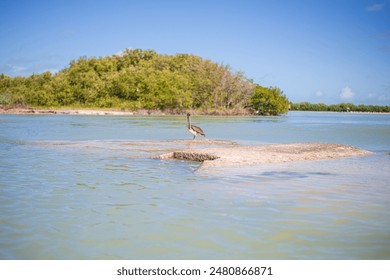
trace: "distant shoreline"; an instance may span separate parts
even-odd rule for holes
[[[104,116],[143,116],[152,115],[156,116],[175,115],[182,115],[188,112],[199,115],[210,115],[233,116],[247,116],[254,115],[248,110],[212,110],[208,111],[200,110],[191,110],[193,109],[183,110],[179,109],[173,110],[144,109],[140,109],[132,111],[128,110],[112,109],[90,109],[86,108],[74,109],[44,109],[40,108],[18,107],[4,107],[0,106],[0,114],[27,115],[56,115],[81,115]]]
[[[389,112],[373,112],[355,111],[351,111],[347,112],[341,111],[342,112],[336,111],[319,111],[301,110],[289,110],[289,112],[302,112],[319,113],[327,113],[344,114],[390,114]]]
[[[134,112],[130,111],[105,110],[82,109],[48,109],[26,108],[7,108],[9,109],[0,108],[0,114],[5,114],[26,115],[30,115],[34,114],[43,115],[57,114],[60,115],[134,115]]]
[[[133,111],[114,109],[90,109],[86,108],[76,109],[49,109],[22,107],[10,107],[0,106],[0,114],[25,115],[56,115],[54,114],[63,115],[81,115],[104,116],[140,116],[153,115],[157,116],[172,115],[181,115],[189,111],[190,112],[200,115],[209,115],[232,116],[254,116],[248,111],[238,111],[212,110],[204,112],[205,111],[187,110],[166,110],[166,111],[151,109],[141,109]],[[293,110],[288,111],[291,112],[301,112],[322,113],[365,114],[390,114],[387,112],[365,112],[353,111],[347,112],[325,111],[315,111]]]

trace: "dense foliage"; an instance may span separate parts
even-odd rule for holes
[[[250,107],[257,111],[255,113],[262,115],[277,115],[281,112],[287,112],[289,107],[289,101],[280,89],[275,87],[266,88],[259,85],[256,85],[253,93],[250,99]]]
[[[342,103],[338,104],[328,105],[321,103],[314,104],[306,102],[299,103],[290,103],[290,110],[309,111],[321,111],[344,112],[377,112],[390,113],[390,106],[368,105],[355,105],[351,103]]]
[[[171,56],[157,54],[154,50],[126,49],[122,54],[105,57],[93,58],[87,58],[83,57],[71,62],[69,66],[55,74],[48,72],[41,74],[34,74],[28,77],[10,77],[0,74],[0,105],[19,105],[45,107],[80,107],[119,108],[132,110],[143,109],[172,110],[182,110],[191,109],[203,111],[212,110],[255,112],[262,114],[279,114],[288,112],[288,100],[278,88],[264,88],[245,78],[242,73],[233,73],[228,66],[217,64],[194,55],[182,54]]]

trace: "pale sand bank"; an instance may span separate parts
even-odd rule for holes
[[[286,162],[311,160],[328,159],[352,156],[359,156],[371,154],[371,152],[346,145],[329,143],[316,142],[312,143],[276,144],[245,146],[236,144],[232,144],[227,147],[197,148],[191,148],[183,150],[179,150],[163,154],[156,157],[157,158],[169,160],[186,160],[203,162],[203,166],[237,166],[251,164]]]
[[[200,140],[155,140],[113,141],[46,141],[32,142],[31,144],[56,148],[65,148],[88,149],[89,151],[100,150],[108,150],[114,152],[120,152],[130,158],[154,158],[166,160],[182,160],[202,162],[202,166],[236,166],[252,164],[264,164],[284,162],[303,161],[326,159],[355,156],[360,156],[372,154],[371,152],[346,145],[339,144],[318,142],[285,144],[271,144],[253,145],[245,146],[232,141],[224,140],[202,139]]]
[[[125,116],[134,115],[134,112],[130,111],[103,110],[81,109],[44,109],[24,108],[0,108],[0,114],[21,114],[19,115],[28,114],[34,114],[43,115],[48,114],[71,115],[98,115],[102,116],[106,115],[111,116]]]
[[[86,115],[109,116],[114,116],[153,115],[179,115],[184,113],[180,110],[170,110],[164,111],[152,109],[153,110],[144,109],[140,109],[132,111],[127,110],[103,109],[42,109],[36,108],[18,107],[0,106],[0,114],[28,115],[32,114],[43,115],[49,114],[68,115]],[[213,110],[209,112],[201,112],[197,114],[204,115],[237,115],[239,116],[252,115],[251,113],[242,111],[238,112],[230,111],[223,111]],[[353,114],[390,114],[386,112],[348,112],[348,113]],[[325,113],[343,114],[347,113],[347,112],[327,112]],[[310,111],[312,113],[324,113],[320,111]],[[293,112],[309,112],[309,111],[290,111]]]

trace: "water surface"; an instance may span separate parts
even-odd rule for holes
[[[315,161],[204,169],[198,163],[152,159],[153,155],[175,147],[175,139],[192,139],[185,127],[186,117],[175,116],[151,117],[40,115],[0,115],[0,259],[390,259],[390,115],[361,114],[309,113],[294,112],[282,117],[216,117],[194,116],[192,121],[204,130],[208,138],[235,141],[244,144],[307,142],[314,141],[348,144],[375,152],[369,156]]]

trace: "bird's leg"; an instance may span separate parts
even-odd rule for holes
[[[197,139],[196,138],[196,135],[194,135],[193,140]]]

